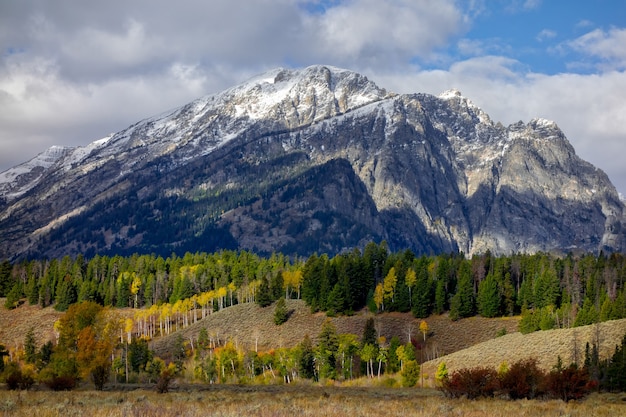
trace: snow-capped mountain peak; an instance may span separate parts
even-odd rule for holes
[[[396,249],[410,248],[418,253],[460,250],[468,254],[489,250],[496,253],[545,251],[576,247],[585,250],[622,250],[626,246],[625,207],[605,174],[578,158],[556,123],[539,118],[505,127],[494,123],[483,110],[455,89],[436,96],[426,94],[392,95],[356,72],[325,66],[314,66],[298,70],[279,68],[260,74],[237,86],[139,122],[122,131],[80,148],[53,148],[24,164],[0,175],[0,258],[30,255],[56,256],[79,250],[90,252],[212,250],[226,245],[263,252],[307,253],[345,250],[372,240],[385,240]]]

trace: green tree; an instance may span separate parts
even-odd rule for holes
[[[284,297],[280,297],[276,304],[274,312],[274,323],[277,325],[281,325],[287,321],[289,316],[286,304],[286,301]]]
[[[435,380],[438,386],[442,386],[443,382],[448,379],[448,371],[446,363],[443,361],[438,365],[437,370],[435,376]]]
[[[13,309],[17,307],[19,302],[23,295],[22,286],[18,280],[13,286],[7,295],[5,302],[5,308],[9,309]]]
[[[11,274],[13,267],[9,260],[4,259],[0,264],[0,297],[6,297],[8,293],[13,287],[14,283],[11,277]]]
[[[362,362],[366,364],[366,376],[371,378],[374,374],[373,362],[377,355],[378,350],[377,346],[370,343],[365,343],[362,347],[360,351],[360,355]]]
[[[615,347],[615,351],[610,361],[607,366],[604,387],[611,391],[619,391],[623,392],[626,391],[626,334],[625,334],[620,345]]]
[[[419,379],[420,371],[420,365],[414,360],[409,360],[404,364],[404,368],[401,372],[402,380],[402,385],[405,387],[412,387],[416,385]]]
[[[378,341],[377,332],[375,326],[375,322],[373,317],[369,317],[366,321],[363,332],[361,342],[362,345],[369,344],[367,343],[377,346]]]
[[[498,316],[500,312],[500,306],[501,302],[500,297],[500,291],[498,287],[498,283],[496,279],[492,274],[488,274],[485,279],[480,282],[478,289],[477,302],[480,315],[490,318]]]
[[[139,372],[144,370],[146,366],[153,358],[153,352],[149,349],[148,342],[144,339],[140,339],[134,338],[128,346],[128,359],[130,367],[133,372]]]
[[[34,330],[31,326],[27,332],[25,336],[24,344],[24,348],[25,356],[24,358],[26,362],[32,364],[36,363],[37,357],[37,349],[36,342],[34,334]]]
[[[58,311],[66,311],[70,305],[77,301],[77,294],[70,275],[66,275],[63,279],[59,280],[55,292],[56,296],[54,308]]]
[[[268,280],[264,278],[265,279],[261,279],[261,283],[259,287],[258,292],[256,299],[257,304],[262,307],[267,307],[271,305],[273,301],[272,295],[270,290],[270,286]]]
[[[432,265],[427,257],[423,256],[417,261],[417,277],[413,299],[413,305],[412,312],[415,317],[424,318],[429,316],[432,311],[432,304],[433,282],[429,276],[429,266]]]
[[[450,317],[454,320],[472,316],[475,312],[474,303],[475,305],[471,271],[468,261],[463,261],[459,269],[459,275],[457,287],[457,291],[451,300]]]
[[[436,314],[442,314],[447,308],[447,295],[448,297],[446,286],[446,281],[439,279],[436,284],[435,295],[435,307],[434,309]]]
[[[318,356],[321,360],[320,367],[320,377],[333,379],[336,378],[336,362],[339,345],[339,340],[336,328],[331,320],[327,319],[322,326],[321,332],[318,337]]]
[[[298,362],[298,370],[299,374],[302,378],[311,379],[315,378],[315,355],[312,343],[310,338],[307,333],[299,346],[300,352],[300,356]]]
[[[359,345],[358,338],[355,334],[339,334],[339,343],[338,354],[341,359],[340,363],[343,377],[346,379],[352,379],[354,375],[353,370],[354,357],[358,352]]]
[[[332,317],[344,311],[344,301],[345,300],[343,288],[337,282],[334,286],[331,292],[329,293],[327,303],[326,302],[327,314]]]

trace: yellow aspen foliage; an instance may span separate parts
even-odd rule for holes
[[[374,293],[374,301],[376,305],[378,311],[380,311],[384,310],[384,292],[383,285],[384,284],[380,283],[376,286]]]
[[[424,341],[426,340],[426,336],[429,330],[429,327],[426,321],[424,320],[423,319],[420,323],[419,329],[420,331],[423,335]]]
[[[394,298],[395,288],[397,283],[397,279],[395,267],[392,267],[389,271],[383,282],[384,296],[385,301],[392,301],[393,303]]]

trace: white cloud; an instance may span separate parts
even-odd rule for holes
[[[544,29],[538,33],[536,37],[536,41],[542,42],[549,39],[555,38],[558,34],[554,31],[549,29]]]
[[[347,62],[377,67],[392,67],[400,60],[404,62],[416,56],[426,57],[449,41],[451,36],[456,35],[463,30],[463,16],[452,1],[401,0],[393,2],[383,2],[376,0],[354,0],[330,8],[323,14],[312,16],[310,24],[314,27],[311,35],[322,43],[317,45],[323,50],[323,55],[341,63]]]
[[[593,63],[596,67],[602,70],[622,70],[626,69],[626,29],[622,28],[612,28],[607,31],[599,29],[590,32],[574,40],[565,43],[564,46],[586,56],[600,59],[600,63]]]

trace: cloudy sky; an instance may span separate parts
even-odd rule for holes
[[[359,71],[382,87],[395,92],[423,92],[436,94],[455,87],[504,125],[538,116],[557,121],[581,157],[604,169],[622,194],[626,192],[626,3],[621,0],[215,0],[104,0],[0,0],[0,172],[25,161],[52,145],[83,145],[122,129],[139,120],[179,106],[204,95],[213,94],[271,68],[328,64]]]

